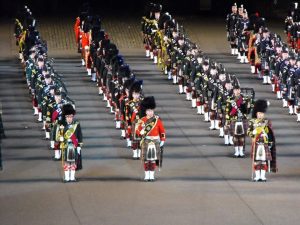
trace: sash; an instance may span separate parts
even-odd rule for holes
[[[56,110],[55,110],[52,115],[51,121],[52,121],[53,124],[54,122],[57,118],[59,114],[60,113]]]
[[[241,95],[240,98],[236,101],[232,100],[234,101],[231,101],[231,104],[232,108],[230,114],[232,116],[234,116],[238,111],[238,114],[242,114],[242,113],[239,108],[241,106],[243,99]]]
[[[157,116],[153,116],[153,117],[147,120],[145,124],[145,129],[144,127],[145,132],[143,136],[143,140],[147,135],[148,137],[148,135],[156,125],[158,120],[158,117]]]
[[[77,121],[74,125],[65,132],[64,137],[65,140],[71,139],[73,143],[75,148],[78,146],[78,140],[75,135],[76,134],[74,134],[78,125]]]
[[[59,108],[55,110],[52,115],[52,119],[51,117],[53,124],[57,119],[59,115],[60,115],[62,111],[60,107],[57,107]]]
[[[257,142],[262,135],[268,133],[268,131],[269,131],[267,126],[268,122],[268,120],[265,120],[264,122],[259,125],[260,126],[255,127],[256,130],[257,128],[257,133],[255,138],[255,142]],[[263,136],[264,143],[268,143],[268,140],[266,136]]]

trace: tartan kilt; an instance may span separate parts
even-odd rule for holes
[[[235,32],[234,30],[230,30],[229,33],[229,41],[234,42],[236,41],[236,37]]]
[[[248,128],[248,121],[245,119],[243,119],[242,122],[244,133],[239,135],[235,135],[235,126],[237,121],[236,120],[232,120],[229,125],[230,133],[231,133],[235,136],[245,136]]]
[[[156,161],[157,165],[160,159],[160,153],[159,155],[160,151],[159,140],[152,140],[144,139],[144,140],[141,146],[142,153],[141,154],[142,157],[141,158],[144,162],[147,161],[147,153],[148,145],[150,142],[154,142],[155,143],[156,151],[157,159]]]

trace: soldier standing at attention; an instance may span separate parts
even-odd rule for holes
[[[272,172],[277,173],[276,152],[275,137],[272,128],[271,121],[265,118],[265,113],[268,106],[267,101],[263,100],[257,100],[254,105],[253,111],[252,118],[249,122],[249,127],[247,133],[252,139],[251,157],[252,159],[252,177],[255,172],[255,177],[251,179],[254,181],[266,181],[266,172]]]
[[[155,98],[152,96],[148,97],[145,97],[141,103],[141,110],[143,117],[139,121],[138,132],[142,138],[141,142],[142,154],[142,158],[144,165],[145,174],[144,181],[155,181],[155,171],[157,164],[160,168],[162,164],[162,156],[163,148],[166,138],[165,130],[164,126],[160,117],[153,112],[156,107]]]

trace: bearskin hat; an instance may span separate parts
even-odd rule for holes
[[[108,48],[109,44],[110,44],[110,40],[108,39],[105,39],[101,40],[101,44],[100,42],[101,48],[106,48],[104,49]]]
[[[61,92],[59,88],[55,88],[55,90],[54,95],[61,96],[62,93]]]
[[[163,29],[164,28],[164,24],[171,20],[172,19],[171,15],[167,12],[163,14],[160,18],[158,24],[159,29]]]
[[[131,79],[129,79],[125,81],[123,85],[125,91],[125,89],[130,89],[130,88],[134,82],[136,80],[133,78]]]
[[[131,85],[130,90],[129,98],[131,99],[133,98],[132,95],[133,92],[140,93],[142,90],[142,85],[143,81],[141,80],[137,81],[136,81]]]
[[[152,8],[152,11],[155,12],[161,12],[162,10],[162,5],[158,4],[154,4]]]
[[[142,101],[141,104],[141,108],[146,110],[149,109],[154,109],[156,108],[156,104],[154,96],[147,96],[149,97],[145,97]]]
[[[261,112],[265,113],[268,107],[268,102],[266,100],[261,99],[257,100],[254,104],[254,105],[252,113],[252,118],[257,118],[257,112]]]
[[[233,89],[240,89],[240,85],[237,83],[236,82],[233,86]]]
[[[220,75],[221,74],[225,74],[226,72],[226,70],[224,66],[222,65],[224,64],[219,64],[219,68],[218,66],[219,70]]]
[[[118,55],[117,54],[116,59],[118,63],[118,65],[120,65],[124,64],[124,60],[122,55]]]
[[[122,77],[130,77],[131,73],[131,72],[130,68],[128,64],[122,64],[119,69],[119,76]]]
[[[62,113],[63,111],[63,116],[69,115],[73,114],[74,116],[76,112],[74,108],[71,104],[65,104],[64,106],[63,104]]]
[[[154,109],[156,108],[156,104],[154,96],[147,96],[149,97],[145,97],[142,101],[140,107],[140,112],[142,117],[146,115],[146,110],[149,109]]]

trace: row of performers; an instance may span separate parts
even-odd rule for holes
[[[68,93],[61,76],[54,70],[52,61],[48,58],[46,41],[42,40],[40,35],[36,28],[36,22],[29,8],[26,5],[19,13],[18,17],[15,20],[15,31],[16,43],[19,47],[19,54],[22,66],[24,69],[24,78],[26,81],[29,92],[29,95],[32,100],[33,115],[37,117],[37,121],[42,124],[42,128],[45,132],[45,140],[50,140],[50,147],[54,154],[53,159],[57,161],[61,159],[63,167],[63,182],[73,182],[77,180],[75,176],[76,170],[82,169],[81,149],[83,145],[83,141],[81,127],[79,121],[74,118],[75,112],[75,107],[74,103],[67,94]]]
[[[241,88],[238,79],[233,75],[225,72],[225,68],[221,65],[214,62],[203,56],[203,54],[196,45],[186,38],[177,22],[173,19],[169,13],[163,13],[161,16],[162,6],[153,4],[149,8],[148,14],[142,18],[142,33],[146,52],[146,56],[153,60],[154,64],[160,65],[163,72],[173,84],[178,84],[179,94],[186,94],[186,100],[191,101],[191,107],[197,109],[197,114],[204,114],[204,121],[211,123],[209,129],[214,130],[218,129],[220,131],[219,136],[224,138],[225,145],[234,145],[234,157],[244,157],[245,134],[247,134],[252,138],[253,146],[251,154],[253,161],[253,167],[256,175],[254,181],[266,180],[265,175],[266,167],[270,171],[276,172],[276,151],[274,145],[275,141],[270,122],[263,117],[267,106],[265,101],[257,101],[254,105],[254,89]],[[248,120],[247,118],[252,108],[253,114],[253,120]],[[264,134],[267,138],[264,139],[264,143],[270,143],[262,145],[263,141],[257,141]],[[263,154],[263,161],[256,156]],[[267,130],[268,134],[260,131]],[[257,117],[257,109],[260,113]]]
[[[278,34],[270,32],[266,26],[265,19],[256,14],[249,19],[246,10],[241,6],[238,10],[235,3],[232,7],[232,12],[227,15],[226,24],[228,35],[228,40],[231,46],[231,53],[237,56],[241,63],[250,63],[251,67],[251,72],[254,74],[258,74],[258,78],[262,79],[262,83],[265,85],[271,84],[272,88],[271,91],[276,94],[277,99],[282,99],[283,108],[288,108],[289,115],[297,115],[296,121],[300,123],[300,58],[294,49],[289,49],[287,45],[283,42]],[[291,45],[289,40],[288,39],[289,45]]]
[[[154,44],[148,45],[152,41],[152,36],[144,33],[145,44],[147,44],[146,51],[146,56],[153,57],[154,63],[158,63],[162,65],[163,70],[174,83],[179,85],[179,93],[186,93],[187,99],[192,101],[192,107],[197,108],[198,114],[204,114],[205,120],[212,123],[210,129],[220,129],[220,136],[224,136],[225,144],[230,144],[234,145],[234,156],[239,157],[244,157],[244,139],[248,128],[244,125],[248,114],[253,103],[254,94],[252,90],[246,89],[246,96],[242,97],[238,81],[234,75],[227,74],[222,66],[217,66],[217,64],[204,57],[202,53],[198,51],[197,46],[188,41],[174,28],[170,34],[172,35],[164,39],[168,45],[168,50],[164,62],[161,56],[162,51]],[[90,32],[91,45],[98,45],[97,51],[93,54],[91,63],[99,89],[99,94],[103,94],[103,99],[107,101],[107,105],[115,115],[116,128],[121,128],[121,136],[127,139],[127,147],[132,146],[134,159],[139,157],[139,151],[134,151],[137,149],[134,138],[135,134],[132,129],[128,114],[127,113],[133,110],[127,110],[123,101],[123,94],[133,100],[133,95],[128,92],[131,88],[127,88],[130,81],[130,70],[123,60],[119,60],[118,51],[110,51],[116,47],[110,43],[107,35],[100,36],[100,43],[95,43],[92,39]],[[149,15],[156,15],[157,11],[161,12],[161,7],[154,5],[153,10]],[[146,18],[145,16],[143,27],[148,26],[150,20],[157,20],[154,18]],[[256,180],[266,180],[263,174],[262,179],[258,176]],[[259,148],[266,152],[271,150],[268,148]],[[82,29],[80,25],[75,25],[78,29]],[[172,30],[168,26],[168,31]],[[88,60],[83,64],[87,64]],[[259,136],[262,132],[258,132]],[[124,68],[127,68],[124,73]],[[276,162],[274,155],[274,162]]]
[[[91,13],[89,8],[83,8],[82,13],[76,19],[74,27],[75,39],[78,45],[78,53],[81,53],[81,63],[85,68],[87,72],[87,76],[91,77],[91,81],[96,82],[99,89],[99,95],[103,95],[103,101],[106,101],[106,105],[115,116],[114,117],[116,128],[121,130],[121,138],[126,140],[126,147],[131,148],[133,160],[142,159],[144,166],[144,181],[155,181],[155,171],[162,166],[163,150],[166,137],[165,130],[162,120],[154,111],[156,104],[153,96],[145,97],[142,91],[142,81],[136,79],[129,66],[125,62],[116,45],[110,41],[108,34],[101,28],[101,22],[98,16]]]
[[[299,51],[300,47],[300,16],[299,3],[297,2],[293,2],[290,7],[288,13],[287,17],[285,19],[285,26],[284,30],[287,36],[287,42],[289,46],[297,52]]]

